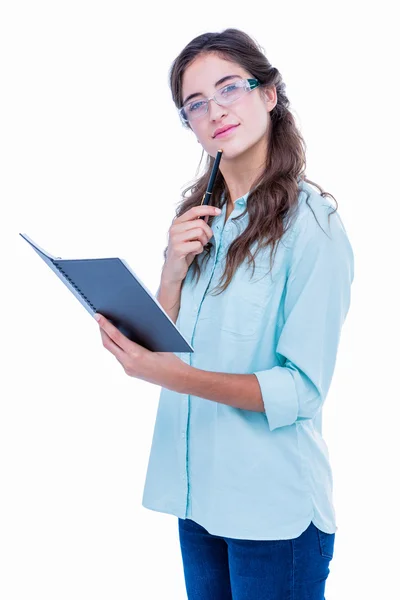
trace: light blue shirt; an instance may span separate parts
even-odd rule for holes
[[[213,534],[226,537],[257,540],[288,539],[299,536],[312,522],[324,532],[333,533],[337,531],[332,495],[332,476],[327,447],[322,435],[322,408],[328,393],[334,371],[341,330],[350,305],[350,291],[354,273],[354,256],[338,211],[327,218],[335,206],[303,180],[299,184],[299,209],[295,219],[281,240],[270,272],[269,247],[258,254],[253,279],[251,266],[246,269],[246,263],[239,267],[226,291],[216,297],[211,294],[224,270],[226,254],[230,244],[248,224],[248,215],[244,215],[235,223],[231,220],[244,212],[248,194],[236,200],[234,209],[224,225],[226,209],[211,223],[214,234],[211,256],[198,282],[188,274],[183,284],[177,326],[194,348],[194,353],[175,353],[186,363],[202,370],[236,374],[255,374],[260,386],[265,412],[248,411],[199,397],[182,394],[162,388],[159,401],[143,496],[143,507],[194,520]]]

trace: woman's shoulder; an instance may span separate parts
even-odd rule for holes
[[[346,234],[345,228],[336,205],[333,200],[329,197],[322,196],[319,191],[306,181],[302,180],[299,184],[298,204],[291,225],[291,239],[303,234],[310,235],[317,235],[324,232],[329,235],[335,230],[339,230]]]
[[[328,214],[336,209],[335,204],[329,197],[322,196],[319,191],[306,181],[301,181],[299,184],[298,207],[298,219],[308,219],[313,213],[325,219]]]

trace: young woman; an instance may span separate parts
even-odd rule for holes
[[[294,122],[280,72],[272,67],[257,44],[241,30],[228,29],[220,33],[201,34],[189,43],[174,61],[170,73],[171,92],[184,126],[189,127],[208,156],[204,173],[184,194],[171,228],[157,299],[195,349],[194,353],[153,353],[128,340],[103,317],[98,315],[103,344],[121,362],[127,374],[162,386],[143,498],[144,507],[178,516],[179,534],[188,599],[209,600],[322,600],[337,528],[332,500],[332,479],[328,451],[321,432],[321,413],[334,371],[341,329],[350,305],[350,290],[353,277],[353,253],[341,219],[321,188],[319,194],[305,176],[304,142]],[[223,151],[210,206],[200,206],[218,149]]]

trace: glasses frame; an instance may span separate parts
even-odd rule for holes
[[[228,106],[241,98],[237,98],[230,102],[222,103],[216,99],[215,95],[226,87],[233,84],[231,83],[224,86],[217,90],[216,94],[208,98],[202,98],[201,101],[207,102],[206,106],[206,110],[204,114],[201,114],[193,120],[195,121],[208,113],[210,100],[214,100],[219,106]],[[247,87],[243,87],[248,93],[261,85],[260,81],[254,78],[250,78],[246,79],[239,79],[234,82],[243,81],[247,82]],[[197,101],[194,99],[178,109],[179,115],[183,124],[187,125],[191,122],[184,117],[184,111],[187,106],[192,103]]]

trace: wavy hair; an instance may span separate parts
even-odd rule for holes
[[[269,63],[262,47],[243,31],[230,27],[221,32],[201,34],[188,43],[172,63],[169,73],[169,82],[173,100],[177,108],[182,108],[182,82],[185,69],[200,55],[212,53],[238,64],[258,80],[264,88],[275,85],[277,93],[277,103],[270,113],[271,120],[267,143],[268,153],[264,171],[252,186],[247,199],[247,205],[244,213],[232,220],[234,221],[248,212],[249,216],[248,226],[231,244],[227,252],[225,269],[219,284],[219,293],[223,292],[228,286],[238,266],[246,260],[252,263],[254,272],[254,258],[261,249],[271,245],[270,264],[272,270],[274,256],[281,238],[290,226],[298,205],[299,181],[303,180],[317,187],[323,197],[329,196],[335,200],[337,211],[337,203],[334,197],[305,176],[306,158],[306,145],[302,136],[289,109],[289,101],[286,95],[284,82],[279,71]],[[204,195],[214,162],[214,157],[207,155],[206,163],[202,174],[182,191],[182,198],[176,210],[176,219],[191,208],[200,204]],[[213,192],[213,205],[222,208],[230,199],[230,195],[220,170],[216,177]],[[208,242],[204,247],[201,255],[196,255],[190,267],[198,282],[204,262],[209,259],[212,243]],[[257,247],[254,257],[250,249],[255,242]],[[197,171],[198,175],[204,153],[204,149]],[[207,224],[211,225],[213,219],[211,215]],[[168,246],[164,251],[165,260]]]

